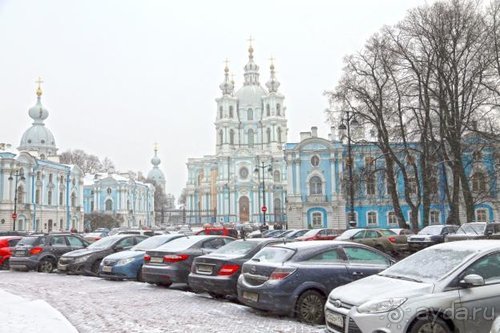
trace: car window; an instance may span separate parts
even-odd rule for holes
[[[67,239],[70,245],[70,246],[75,247],[85,247],[85,245],[82,240],[74,236],[67,236]]]
[[[339,254],[338,250],[337,249],[333,249],[317,254],[310,258],[302,262],[307,264],[320,263],[339,263],[344,262],[344,261]]]
[[[254,241],[242,240],[231,242],[225,246],[224,246],[212,253],[220,254],[243,255],[244,255],[250,252],[256,248],[260,245],[260,242]]]
[[[14,247],[19,241],[19,239],[10,239],[8,242],[8,246],[10,247]]]
[[[44,245],[45,243],[45,237],[33,236],[35,237],[24,237],[18,242],[17,246],[21,246],[32,245],[30,246],[39,245]]]
[[[150,238],[147,236],[138,236],[134,237],[135,239],[135,244],[133,245],[138,244],[144,240]]]
[[[484,279],[486,284],[496,283],[500,283],[500,253],[495,253],[484,257],[480,259],[475,262],[465,270],[462,276],[465,276],[471,274],[475,274],[480,275]]]
[[[322,230],[318,232],[318,235],[321,236],[325,236],[326,234],[326,230]]]
[[[266,247],[259,251],[252,259],[253,261],[264,262],[284,262],[291,258],[295,252],[294,250],[287,248],[279,247],[275,247]]]
[[[221,238],[214,238],[216,239],[211,239],[204,242],[203,241],[202,248],[211,249],[217,249],[225,245],[227,243]]]
[[[353,236],[352,239],[362,239],[364,237],[365,231],[363,230],[361,231],[360,231]]]
[[[116,245],[116,247],[121,247],[125,249],[130,248],[134,245],[134,238],[132,237],[128,237],[119,241]]]
[[[368,230],[370,231],[366,231],[366,234],[364,238],[379,238],[380,236],[378,232],[373,230]]]
[[[383,264],[388,265],[389,263],[388,259],[382,255],[373,251],[364,248],[356,247],[349,247],[345,246],[344,250],[348,259],[350,263],[354,263],[359,264],[357,263],[374,264]]]
[[[51,245],[57,247],[63,247],[67,246],[65,238],[65,236],[53,236],[51,241]]]

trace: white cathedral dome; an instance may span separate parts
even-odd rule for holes
[[[244,106],[251,105],[259,107],[261,106],[263,96],[267,95],[267,91],[259,85],[245,85],[238,90],[235,94],[239,101],[240,106]]]

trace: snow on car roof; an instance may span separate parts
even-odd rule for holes
[[[455,249],[465,250],[478,251],[490,250],[498,248],[500,249],[500,240],[493,240],[487,239],[489,240],[468,240],[448,242],[443,243],[433,246],[433,248],[448,249],[454,250]]]

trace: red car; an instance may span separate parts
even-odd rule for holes
[[[18,242],[22,237],[23,236],[0,236],[0,268],[8,269],[9,267],[9,257],[10,259],[12,253],[12,249]]]
[[[218,235],[227,236],[235,238],[238,238],[238,232],[237,230],[232,228],[221,227],[213,226],[215,227],[210,226],[209,228],[208,226],[203,229],[197,232],[196,235]]]
[[[321,228],[319,229],[312,229],[308,231],[308,232],[301,236],[296,238],[296,240],[300,241],[321,240],[332,240],[336,238],[339,234],[336,230],[332,229]]]

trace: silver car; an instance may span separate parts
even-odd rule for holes
[[[490,333],[500,333],[500,316],[498,317],[497,317],[495,321],[494,321],[490,331]]]
[[[399,333],[422,333],[426,332],[441,333],[462,332],[489,333],[493,321],[500,313],[500,240],[478,240],[476,241],[460,241],[436,245],[417,252],[380,273],[337,288],[332,291],[325,306],[325,318],[328,332]]]

